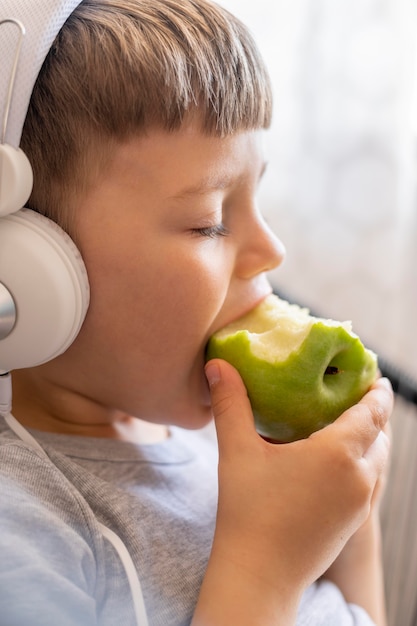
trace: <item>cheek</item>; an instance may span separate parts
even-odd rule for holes
[[[227,282],[224,268],[213,262],[213,254],[201,254],[179,253],[178,249],[169,251],[166,247],[158,254],[135,245],[134,253],[128,255],[126,250],[116,255],[110,254],[108,248],[91,250],[86,259],[87,266],[95,270],[90,272],[91,294],[91,305],[89,315],[100,338],[106,335],[106,339],[115,349],[121,346],[133,351],[135,345],[145,356],[165,357],[171,356],[192,359],[196,350],[201,350],[208,337],[209,330],[223,303],[227,292]]]

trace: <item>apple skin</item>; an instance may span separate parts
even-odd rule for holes
[[[256,428],[260,435],[277,442],[290,442],[307,437],[314,432],[332,422],[347,409],[358,402],[374,381],[377,374],[377,358],[373,352],[365,348],[360,339],[341,325],[329,327],[318,318],[299,347],[282,362],[268,362],[257,357],[252,353],[249,333],[244,329],[219,340],[215,334],[209,341],[206,354],[207,359],[220,358],[230,362],[239,372],[246,387],[254,415]]]

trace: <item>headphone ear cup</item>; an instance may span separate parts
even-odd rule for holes
[[[6,144],[0,144],[0,216],[4,216],[17,211],[26,204],[31,192],[33,183],[33,175],[32,168],[28,159],[24,152],[19,147],[18,149]]]
[[[89,284],[85,266],[77,247],[67,234],[53,221],[29,209],[23,209],[0,219],[0,281],[12,296],[17,314],[15,325],[9,334],[0,341],[0,372],[35,366],[50,360],[62,353],[71,345],[78,333],[84,320],[89,304]]]

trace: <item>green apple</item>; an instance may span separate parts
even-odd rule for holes
[[[377,375],[377,356],[370,350],[365,348],[358,336],[352,332],[351,323],[324,319],[311,316],[308,310],[289,303],[271,294],[259,305],[249,313],[215,333],[209,340],[206,355],[207,359],[221,358],[231,363],[239,372],[246,386],[254,415],[257,431],[266,438],[281,442],[291,442],[305,437],[335,420],[345,410],[358,402],[371,385]]]

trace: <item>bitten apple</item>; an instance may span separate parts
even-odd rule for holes
[[[375,353],[365,347],[357,335],[353,333],[350,322],[340,322],[311,316],[308,310],[287,302],[271,294],[258,306],[249,313],[215,333],[209,340],[206,353],[207,359],[221,358],[231,363],[239,372],[245,384],[254,415],[257,431],[263,436],[279,442],[289,442],[306,437],[335,420],[345,410],[358,402],[371,385],[377,375],[377,358]]]

